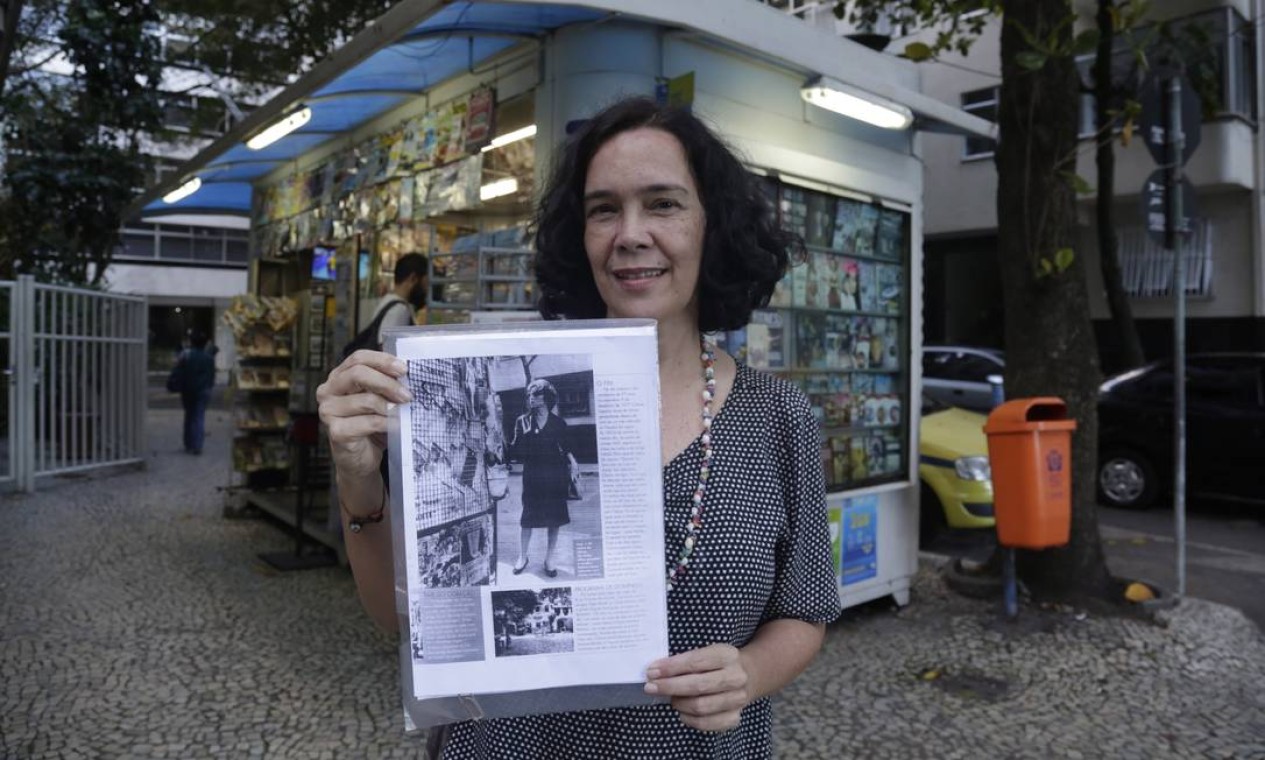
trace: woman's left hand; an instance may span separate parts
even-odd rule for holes
[[[723,732],[734,728],[740,723],[741,711],[752,699],[748,689],[750,678],[739,649],[727,644],[716,644],[655,661],[647,667],[646,693],[671,697],[671,704],[679,713],[683,722],[692,728],[710,732]]]

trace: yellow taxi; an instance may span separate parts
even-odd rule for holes
[[[920,430],[919,473],[921,483],[920,542],[925,544],[947,528],[994,528],[993,494],[986,436],[982,430],[987,416],[962,409],[946,406],[924,396]]]

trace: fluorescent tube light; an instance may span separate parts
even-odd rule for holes
[[[486,146],[482,148],[482,152],[487,152],[493,149],[502,147],[509,144],[517,141],[535,136],[537,132],[537,126],[533,124],[500,136],[496,137]]]
[[[913,114],[909,108],[826,77],[819,77],[810,81],[801,88],[801,96],[807,102],[830,111],[885,129],[903,130],[913,123]]]
[[[489,183],[482,186],[480,190],[480,200],[485,201],[515,193],[518,191],[518,181],[514,178],[508,178]]]
[[[307,124],[311,120],[312,112],[310,107],[305,107],[279,120],[245,142],[247,147],[253,150],[260,150],[270,145],[285,136]]]
[[[200,178],[195,176],[176,189],[170,192],[162,197],[163,202],[169,204],[173,204],[195,193],[200,189],[202,182]]]

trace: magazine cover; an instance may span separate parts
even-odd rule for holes
[[[806,233],[804,237],[806,245],[823,248],[827,248],[831,246],[833,234],[834,201],[833,197],[821,193],[809,191],[805,193],[806,197]]]
[[[389,431],[392,524],[401,637],[401,681],[406,714],[413,725],[426,726],[474,717],[495,717],[644,703],[644,666],[668,653],[655,325],[647,319],[395,328],[386,332],[386,349],[405,361],[412,402],[398,406]]]
[[[873,256],[875,252],[875,239],[879,222],[880,208],[872,204],[865,204],[860,207],[858,214],[858,222],[854,242],[855,253],[862,256]]]
[[[897,314],[901,313],[902,289],[901,276],[902,272],[901,267],[895,265],[877,264],[877,272],[878,310],[891,314]]]
[[[875,254],[883,259],[901,260],[905,247],[904,237],[905,219],[905,213],[890,209],[884,209],[880,212]]]
[[[876,271],[877,265],[870,261],[860,261],[859,266],[859,296],[860,310],[866,312],[875,312],[879,310],[877,276]]]

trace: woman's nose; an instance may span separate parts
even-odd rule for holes
[[[651,237],[647,220],[639,209],[631,209],[621,215],[616,233],[616,248],[623,250],[632,250],[649,246],[651,242]]]

